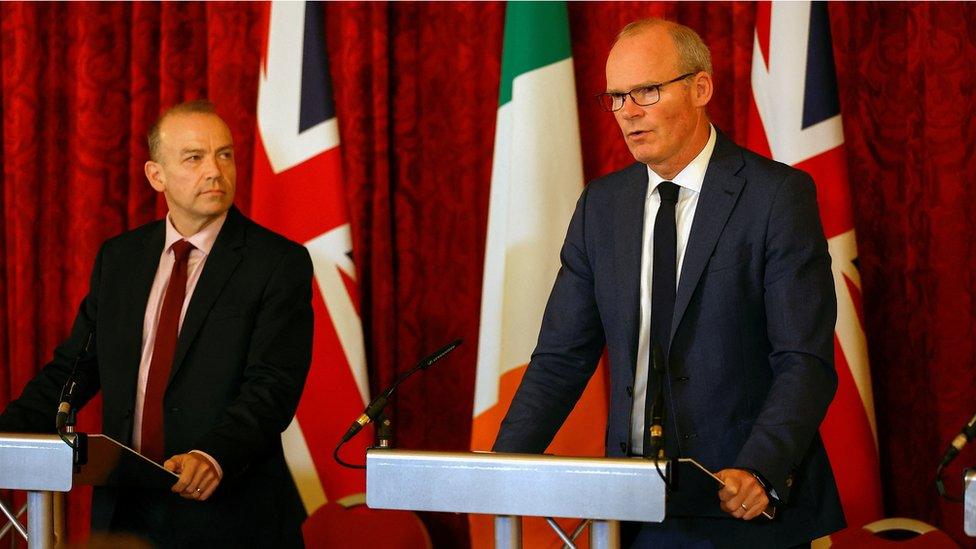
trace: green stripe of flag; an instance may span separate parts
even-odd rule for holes
[[[507,3],[503,47],[499,104],[503,105],[510,101],[512,96],[512,83],[514,78],[524,73],[550,64],[571,57],[571,50],[567,10],[565,2],[511,2]]]

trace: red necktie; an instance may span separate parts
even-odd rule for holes
[[[173,363],[179,328],[179,322],[186,293],[189,253],[195,247],[186,240],[179,240],[172,245],[175,260],[159,316],[144,398],[141,433],[141,451],[144,456],[161,463],[164,458],[163,411],[163,398]]]

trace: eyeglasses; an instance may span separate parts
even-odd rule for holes
[[[633,102],[639,106],[649,106],[657,103],[660,99],[660,88],[669,84],[677,82],[694,75],[697,72],[690,72],[677,77],[671,80],[657,84],[645,85],[634,88],[627,92],[610,92],[598,94],[596,97],[603,109],[609,112],[614,112],[620,110],[624,105],[626,97],[629,95]]]

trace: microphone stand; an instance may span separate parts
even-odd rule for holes
[[[650,453],[648,457],[654,460],[656,470],[664,483],[667,489],[671,489],[671,480],[660,467],[661,461],[668,461],[665,451],[665,434],[664,430],[665,410],[664,402],[665,362],[663,350],[660,345],[654,345],[652,349],[652,368],[649,372],[647,385],[650,386],[650,376],[651,372],[655,373],[658,381],[657,388],[652,405],[649,444],[650,442]],[[676,471],[676,461],[669,470]],[[645,395],[646,399],[651,395]]]
[[[391,420],[387,416],[385,412],[381,412],[376,420],[377,426],[375,433],[376,439],[376,444],[373,448],[382,449],[393,449],[395,446],[395,435]]]
[[[355,465],[344,462],[338,455],[340,448],[368,424],[378,420],[376,448],[392,449],[394,439],[392,423],[384,414],[384,410],[393,394],[399,385],[418,371],[427,369],[462,344],[462,339],[456,339],[421,360],[411,369],[398,377],[396,381],[391,386],[370,402],[362,414],[352,423],[335,448],[333,456],[337,463],[348,468],[366,469],[364,465]]]
[[[957,503],[963,503],[962,499],[949,494],[946,490],[943,479],[943,473],[945,469],[958,455],[967,444],[976,437],[976,414],[965,424],[960,432],[952,441],[936,471],[936,487],[940,496],[949,501]]]
[[[88,334],[85,344],[74,358],[71,371],[61,391],[60,401],[56,417],[56,430],[61,439],[75,451],[75,461],[77,462],[77,453],[79,448],[78,437],[74,436],[77,417],[77,408],[74,404],[74,394],[79,385],[76,379],[79,362],[90,358],[92,345],[94,341],[95,332],[92,328]]]

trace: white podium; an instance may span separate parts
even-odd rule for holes
[[[967,536],[976,537],[976,469],[967,469],[964,474],[964,529]]]
[[[35,435],[0,433],[0,489],[27,490],[28,525],[26,531],[17,518],[4,507],[0,507],[15,529],[28,540],[31,548],[54,548],[54,492],[67,492],[72,488],[73,450],[56,435]]]
[[[495,542],[498,549],[521,548],[521,516],[580,518],[590,520],[590,547],[596,549],[619,547],[619,521],[662,522],[665,516],[664,462],[659,473],[653,461],[637,458],[591,458],[514,454],[468,453],[372,449],[367,452],[367,505],[372,508],[385,509],[474,513],[495,515]],[[556,531],[566,542],[565,533]]]
[[[57,435],[0,433],[0,489],[27,490],[28,525],[26,529],[12,512],[0,503],[0,509],[20,535],[27,540],[30,548],[46,549],[55,547],[54,492],[69,492],[73,485],[111,486],[129,486],[150,489],[165,490],[176,482],[177,476],[125,446],[104,435],[68,434],[78,438],[78,455],[76,460],[75,450]]]

